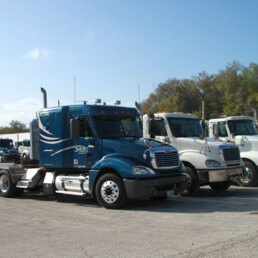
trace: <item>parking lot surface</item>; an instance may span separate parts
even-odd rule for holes
[[[162,202],[148,200],[132,201],[123,210],[108,210],[99,206],[94,200],[86,200],[78,197],[60,196],[44,196],[38,193],[26,193],[20,198],[0,198],[0,222],[1,246],[0,257],[258,257],[258,188],[244,188],[233,185],[229,190],[223,193],[215,193],[208,187],[203,187],[198,196],[194,197],[185,197],[175,196],[166,201]]]

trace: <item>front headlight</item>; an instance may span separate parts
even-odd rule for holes
[[[219,167],[222,165],[218,162],[213,160],[209,160],[205,161],[206,166],[211,167]]]
[[[145,175],[152,174],[152,175],[156,173],[151,169],[147,167],[141,166],[136,166],[132,168],[132,170],[133,174],[138,175]]]

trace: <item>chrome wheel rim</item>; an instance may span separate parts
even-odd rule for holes
[[[117,184],[113,181],[109,180],[104,182],[101,187],[101,195],[104,201],[108,203],[112,203],[116,202],[119,197],[119,188]]]
[[[252,170],[247,167],[245,167],[242,176],[240,176],[240,180],[244,183],[246,184],[249,183],[252,178],[253,175]]]
[[[182,173],[185,175],[186,175],[186,180],[185,187],[186,185],[185,191],[190,191],[191,185],[191,181],[192,181],[190,176],[186,173]]]
[[[5,193],[6,192],[8,191],[9,185],[9,181],[7,177],[7,176],[4,175],[0,177],[0,190]]]

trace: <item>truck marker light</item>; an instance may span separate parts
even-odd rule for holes
[[[175,114],[183,114],[183,112],[172,112]]]
[[[100,113],[105,114],[105,111],[101,111]]]

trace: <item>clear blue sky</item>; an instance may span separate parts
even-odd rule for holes
[[[72,104],[74,99],[74,77],[76,77],[76,84],[77,100],[93,100],[97,98],[107,101],[121,100],[122,104],[132,106],[135,100],[139,101],[138,86],[140,84],[140,100],[146,99],[158,84],[172,78],[184,79],[195,76],[200,72],[217,73],[234,60],[238,61],[244,65],[258,61],[258,0],[149,0],[41,0],[0,0],[0,87],[1,91],[0,112],[0,126],[7,125],[13,119],[27,123],[34,117],[36,112],[42,105],[42,99],[40,87],[45,87],[48,93],[49,105],[56,105],[59,98],[64,104]]]

